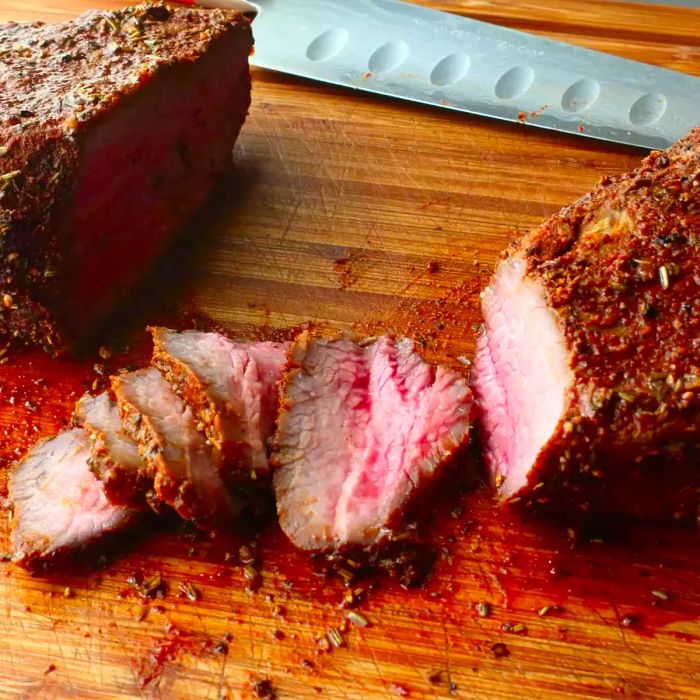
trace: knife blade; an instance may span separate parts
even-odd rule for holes
[[[240,0],[194,0],[197,5],[244,8],[254,15],[255,52],[251,60],[252,65],[345,87],[512,122],[646,148],[665,148],[700,122],[700,78],[397,0],[258,0],[253,4]]]

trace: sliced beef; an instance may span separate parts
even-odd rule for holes
[[[265,481],[269,473],[267,443],[274,430],[278,405],[278,384],[289,344],[267,342],[235,343],[221,334],[192,331],[178,332],[162,328],[153,328],[154,352],[153,363],[163,371],[168,379],[203,424],[207,436],[214,448],[214,455],[222,475],[231,487],[251,479]]]
[[[212,459],[211,450],[203,433],[196,429],[194,413],[182,401],[156,368],[151,367],[112,377],[112,387],[116,397],[125,433],[139,444],[140,453],[147,466],[147,475],[153,479],[156,497],[174,508],[183,519],[191,520],[204,529],[227,524],[240,512],[239,502],[230,495],[221,478]]]
[[[113,505],[105,497],[101,484],[91,471],[88,462],[90,454],[89,438],[83,429],[75,428],[63,432],[54,437],[39,442],[11,471],[8,484],[9,496],[14,508],[13,515],[12,548],[15,561],[31,569],[43,564],[68,551],[85,547],[109,534],[123,529],[133,521],[137,512]]]
[[[346,545],[367,546],[377,544],[398,524],[407,505],[440,474],[442,466],[468,438],[472,395],[463,376],[444,367],[433,368],[418,356],[411,341],[384,337],[362,344],[347,334],[333,339],[313,339],[305,333],[292,346],[282,388],[282,406],[272,459],[275,466],[274,484],[280,524],[293,543],[304,549],[336,549]]]
[[[666,152],[653,152],[636,171],[614,178],[605,178],[590,194],[558,213],[511,248],[482,297],[485,330],[478,344],[474,381],[486,436],[487,458],[502,499],[526,504],[664,518],[694,515],[698,482],[697,453],[700,417],[700,129],[696,129]]]
[[[3,304],[0,331],[55,350],[91,332],[152,266],[154,261],[202,203],[227,161],[250,104],[249,54],[253,45],[249,19],[234,11],[179,8],[149,3],[110,12],[90,12],[71,22],[57,25],[11,23],[0,27],[0,294]]]
[[[86,395],[76,404],[75,421],[87,431],[90,441],[90,455],[88,462],[95,476],[102,482],[106,496],[111,503],[134,508],[144,507],[153,488],[153,479],[147,475],[145,465],[139,454],[137,443],[123,432],[121,418],[116,404],[105,392],[95,396]]]

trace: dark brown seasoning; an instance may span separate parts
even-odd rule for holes
[[[277,697],[271,682],[269,679],[259,679],[252,681],[251,685],[254,695],[254,697],[260,700],[273,700]]]
[[[491,650],[495,658],[503,658],[508,657],[510,653],[506,644],[501,642],[497,642],[491,646]]]

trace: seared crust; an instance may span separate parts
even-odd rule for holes
[[[181,518],[193,521],[201,529],[227,525],[238,515],[240,504],[226,493],[222,482],[216,494],[204,494],[199,492],[195,483],[197,466],[192,461],[205,460],[209,468],[213,470],[209,449],[202,436],[200,446],[194,446],[192,453],[181,453],[181,449],[168,443],[168,437],[163,434],[152,417],[142,412],[132,401],[124,380],[125,374],[111,377],[112,389],[116,397],[122,421],[124,433],[138,443],[141,456],[145,464],[145,476],[153,480],[155,495],[162,503],[172,506]],[[155,511],[159,509],[160,504],[155,501],[151,504]],[[157,372],[152,367],[137,372]],[[189,426],[193,431],[195,426]]]
[[[542,284],[549,306],[556,311],[566,339],[575,380],[568,397],[567,408],[555,432],[529,473],[529,492],[516,495],[516,500],[543,504],[561,497],[568,490],[573,496],[573,502],[585,510],[603,503],[606,510],[679,517],[694,515],[697,500],[698,471],[695,463],[700,425],[700,147],[700,127],[664,152],[652,152],[635,171],[613,178],[604,178],[592,192],[551,218],[512,248],[508,254],[523,256],[528,275]]]
[[[239,13],[220,10],[171,9],[159,2],[108,12],[90,12],[73,21],[58,25],[10,23],[0,27],[0,162],[0,330],[55,352],[67,344],[60,320],[56,318],[61,294],[66,246],[59,233],[61,215],[71,204],[84,135],[148,82],[176,66],[194,62],[232,34],[244,32],[252,46],[249,20]]]
[[[120,415],[122,419],[123,431],[127,435],[139,445],[139,451],[143,460],[143,471],[138,475],[140,479],[152,486],[158,470],[158,460],[162,458],[162,449],[156,433],[149,421],[137,408],[123,398],[121,389],[122,383],[122,375],[111,376],[111,386],[117,400]],[[146,499],[156,513],[160,508],[151,489],[151,493]]]
[[[153,480],[142,471],[135,471],[114,460],[112,453],[108,446],[108,440],[104,433],[99,431],[90,431],[89,435],[91,447],[91,452],[88,462],[91,470],[102,483],[105,494],[110,502],[114,504],[138,509],[153,501]]]
[[[140,509],[153,502],[153,480],[146,474],[136,450],[136,445],[127,438],[118,436],[105,433],[104,428],[107,423],[94,419],[91,409],[101,399],[113,406],[113,402],[104,395],[96,397],[85,395],[77,402],[73,418],[73,424],[84,428],[88,435],[90,447],[90,455],[88,459],[88,465],[93,474],[101,481],[106,498],[113,504],[131,508]],[[115,452],[124,460],[115,459]]]
[[[208,395],[205,387],[199,378],[187,364],[167,352],[164,346],[163,336],[169,329],[154,327],[149,327],[153,340],[153,348],[152,364],[160,370],[176,392],[192,410],[201,422],[206,436],[212,447],[212,458],[220,468],[222,458],[221,415],[215,403]]]

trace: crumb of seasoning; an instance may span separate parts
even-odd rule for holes
[[[669,596],[666,592],[659,590],[652,590],[651,593],[653,596],[659,600],[663,601],[667,601],[669,600]]]
[[[478,616],[482,618],[488,618],[491,614],[492,609],[490,604],[486,602],[479,602],[475,605]]]
[[[73,589],[71,587],[67,586],[66,588],[65,586],[63,593],[63,597],[67,599],[73,598],[75,594],[74,593]]]
[[[260,700],[273,700],[277,697],[271,682],[269,679],[257,679],[252,682],[252,688],[254,696]]]
[[[451,696],[452,695],[456,695],[458,688],[457,684],[454,682],[450,682],[448,685],[448,690]]]
[[[396,696],[401,697],[407,697],[411,694],[407,687],[401,684],[397,683],[390,683],[390,689]]]
[[[625,627],[630,627],[634,626],[637,622],[637,617],[631,614],[627,614],[621,619],[620,624]]]
[[[491,645],[491,650],[495,658],[503,658],[508,657],[510,653],[506,644],[502,642],[498,642]]]
[[[140,588],[140,591],[143,597],[150,598],[158,598],[162,599],[165,596],[167,585],[159,571],[144,580]]]
[[[429,683],[434,684],[438,684],[442,682],[442,670],[437,670],[431,672],[428,676]]]
[[[525,122],[527,118],[527,113],[523,111],[520,111],[517,116],[517,120],[521,123],[525,123]]]
[[[336,628],[332,627],[327,630],[327,637],[330,643],[333,647],[338,648],[345,645],[345,641],[340,631]]]
[[[347,613],[347,618],[351,624],[360,627],[367,627],[369,624],[369,620],[363,615],[355,611],[351,611]]]
[[[179,584],[179,597],[195,602],[200,600],[201,596],[200,592],[195,586],[188,582],[184,582]]]
[[[439,264],[436,260],[432,260],[427,263],[427,264],[426,268],[427,272],[432,274],[438,272],[440,268]]]
[[[229,646],[226,640],[222,640],[213,647],[213,651],[218,654],[223,655],[227,655],[229,651]]]
[[[562,607],[558,605],[554,604],[547,604],[538,610],[538,616],[543,617],[550,615],[554,613],[560,613],[564,611]]]
[[[52,663],[48,665],[48,666],[44,672],[45,675],[51,673],[57,669],[55,668],[57,668],[55,664]]]

